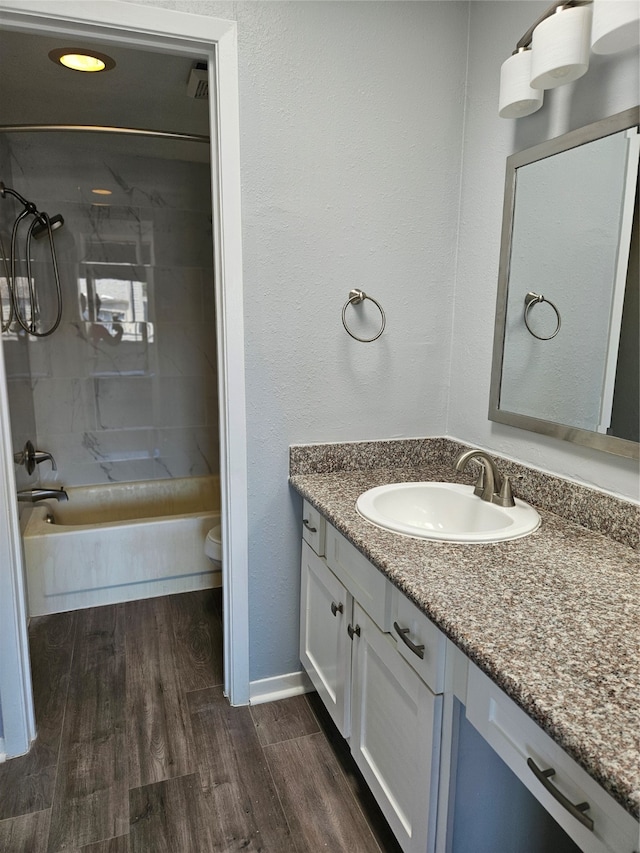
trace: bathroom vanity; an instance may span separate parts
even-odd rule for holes
[[[547,484],[546,498],[538,503],[543,525],[527,538],[495,544],[469,545],[427,542],[394,534],[367,523],[354,509],[359,494],[384,482],[457,479],[449,460],[460,445],[436,438],[431,445],[401,448],[399,465],[385,457],[338,463],[334,451],[319,465],[317,445],[306,458],[302,448],[292,448],[292,485],[303,497],[300,654],[302,662],[405,853],[442,853],[452,850],[453,828],[464,804],[455,800],[461,716],[520,781],[568,836],[563,848],[599,853],[633,853],[640,848],[638,835],[637,696],[633,651],[638,602],[637,553],[630,547],[543,509],[555,484]],[[622,501],[613,536],[627,541],[634,536],[634,508]],[[527,475],[512,469],[518,489],[527,492]],[[479,833],[474,840],[478,851],[492,849]],[[492,788],[491,776],[482,785]]]

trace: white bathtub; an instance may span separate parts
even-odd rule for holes
[[[46,501],[27,508],[21,518],[26,568],[29,610],[31,616],[218,586],[222,575],[204,555],[204,543],[207,533],[219,519],[220,496],[218,476],[188,478],[68,488],[69,502]]]

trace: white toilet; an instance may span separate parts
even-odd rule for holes
[[[213,571],[221,571],[222,567],[222,543],[221,524],[219,519],[216,524],[210,529],[206,537],[204,550],[206,555],[211,561],[213,565],[212,567]]]

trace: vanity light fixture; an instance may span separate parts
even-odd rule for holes
[[[543,103],[544,90],[532,88],[530,84],[532,52],[529,47],[518,47],[514,52],[501,66],[500,83],[499,116],[505,118],[517,118],[527,116],[540,109]]]
[[[532,68],[531,87],[538,89],[549,89],[572,82],[585,74],[588,69],[589,61],[592,9],[591,5],[569,6],[558,6],[552,15],[540,23],[534,30],[532,40]]]
[[[594,5],[591,44],[592,51],[597,54],[608,54],[620,52],[638,46],[640,42],[640,0],[595,0]]]
[[[108,71],[115,67],[115,62],[110,56],[94,51],[89,52],[82,48],[73,48],[61,48],[50,51],[48,55],[51,60],[56,64],[60,64],[72,70],[83,72],[93,72]]]
[[[556,0],[527,31],[518,42],[511,58],[502,64],[501,75],[499,115],[505,118],[517,118],[531,114],[541,107],[543,90],[553,88],[576,80],[588,70],[593,0]]]

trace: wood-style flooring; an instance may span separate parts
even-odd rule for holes
[[[222,637],[219,590],[208,590],[36,618],[29,627],[38,737],[29,754],[0,764],[0,852],[7,853],[226,853],[230,851],[261,851],[265,853],[347,853],[398,853],[399,849],[343,743],[314,694],[251,707],[231,708],[222,694]]]

